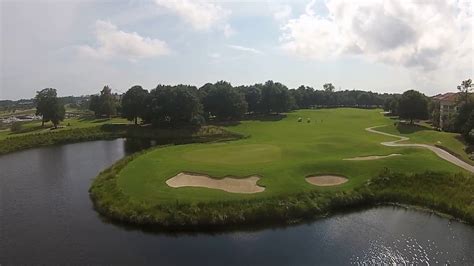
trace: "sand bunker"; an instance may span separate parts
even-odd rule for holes
[[[202,187],[215,189],[219,189],[227,192],[236,193],[244,193],[246,194],[262,192],[266,189],[265,188],[257,185],[257,181],[261,178],[258,176],[250,176],[246,178],[240,178],[226,177],[222,179],[215,179],[210,177],[206,175],[191,173],[184,173],[182,172],[167,180],[166,184],[173,188],[186,187]]]
[[[311,184],[318,186],[333,186],[342,184],[348,181],[348,179],[344,177],[340,176],[330,175],[319,175],[317,176],[310,176],[306,178],[306,181]]]
[[[373,160],[383,159],[386,158],[395,156],[399,156],[402,154],[388,154],[390,155],[385,155],[381,156],[377,155],[373,156],[357,157],[343,159],[343,160],[356,161]]]

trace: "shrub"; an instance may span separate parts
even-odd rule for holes
[[[196,115],[191,118],[190,122],[192,125],[199,126],[204,125],[206,120],[205,119],[202,115]]]
[[[13,132],[20,132],[22,130],[23,126],[21,122],[15,122],[11,125],[10,130]]]

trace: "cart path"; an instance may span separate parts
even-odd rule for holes
[[[379,128],[387,125],[383,125],[379,126],[375,126],[364,129],[370,132],[383,135],[392,137],[399,138],[398,140],[385,142],[380,143],[385,146],[396,147],[412,147],[425,148],[430,150],[436,154],[439,157],[470,172],[474,174],[474,166],[471,165],[463,161],[455,156],[444,150],[435,146],[424,144],[415,144],[417,143],[409,144],[405,143],[401,144],[400,142],[409,140],[409,138],[379,131],[375,130],[375,128]]]

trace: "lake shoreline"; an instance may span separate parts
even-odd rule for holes
[[[128,138],[150,140],[156,141],[159,144],[183,144],[201,142],[206,142],[232,140],[242,138],[243,136],[226,130],[221,127],[215,126],[188,127],[172,128],[154,128],[150,126],[142,126],[119,124],[108,124],[100,126],[84,128],[79,128],[41,133],[30,134],[22,136],[12,137],[0,141],[0,156],[6,154],[28,149],[50,146],[84,142],[102,140],[110,140],[122,138]]]
[[[286,197],[273,197],[254,200],[242,200],[223,202],[191,204],[182,203],[147,206],[129,200],[116,185],[117,175],[127,164],[150,149],[124,158],[99,174],[93,182],[89,191],[95,210],[112,221],[127,225],[153,227],[160,231],[202,231],[222,230],[228,228],[261,226],[289,225],[312,221],[316,218],[325,217],[341,212],[356,208],[368,208],[381,205],[391,205],[417,209],[436,214],[450,219],[454,219],[470,225],[474,225],[474,214],[467,209],[447,207],[445,202],[430,202],[430,194],[410,194],[408,189],[403,190],[387,182],[387,176],[396,177],[391,180],[397,180],[400,176],[406,180],[427,179],[440,179],[447,178],[445,182],[452,181],[452,177],[442,173],[435,173],[429,172],[419,175],[416,179],[400,173],[393,173],[388,170],[377,177],[368,180],[366,184],[353,190],[336,192],[316,190]],[[465,181],[473,183],[472,177],[460,175],[454,179],[463,180],[459,182],[460,187]],[[410,188],[420,186],[409,184]]]

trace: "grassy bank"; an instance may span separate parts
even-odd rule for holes
[[[42,133],[28,134],[22,136],[6,138],[7,139],[0,140],[0,154],[4,154],[16,151],[32,148],[50,145],[96,140],[103,139],[110,139],[122,137],[124,136],[124,130],[117,128],[113,129],[106,126],[97,126],[95,127],[81,128],[57,131],[51,131]]]
[[[155,149],[126,158],[102,173],[93,183],[90,193],[98,211],[117,220],[141,224],[156,224],[167,227],[183,227],[284,222],[300,220],[344,208],[388,202],[397,202],[431,207],[438,210],[472,222],[471,201],[466,202],[468,196],[474,193],[470,173],[438,157],[429,150],[409,147],[387,147],[379,144],[394,138],[368,132],[364,128],[377,125],[388,125],[384,128],[389,131],[397,130],[390,119],[380,114],[378,110],[343,109],[305,110],[290,113],[280,121],[243,121],[239,124],[226,126],[227,130],[251,137],[231,142],[172,146]],[[265,187],[265,192],[250,194],[228,193],[220,190],[196,187],[171,188],[164,182],[181,171],[207,174],[218,179],[229,175],[240,177],[255,175],[262,176],[258,184]],[[350,180],[342,185],[331,187],[317,187],[306,182],[305,177],[320,174],[331,174],[345,176]],[[424,141],[441,141],[447,145],[457,143],[455,137],[432,131]],[[342,159],[376,155],[386,155],[396,153],[402,155],[378,160],[348,161]],[[299,117],[309,118],[311,123],[297,122]],[[449,197],[437,196],[437,193],[444,193],[450,189]],[[420,179],[434,184],[425,184],[414,179]]]
[[[190,127],[174,129],[158,129],[154,128],[123,124],[103,124],[99,126],[86,126],[69,129],[59,130],[51,130],[21,135],[0,140],[0,154],[4,154],[16,151],[43,146],[54,145],[78,142],[122,138],[153,139],[157,141],[157,144],[178,144],[196,142],[206,142],[216,140],[234,139],[240,137],[239,135],[226,131],[221,128],[213,126],[206,126],[199,128]]]
[[[256,226],[261,225],[291,224],[349,209],[390,203],[416,205],[457,218],[474,225],[474,197],[472,193],[474,189],[474,178],[461,174],[452,174],[444,172],[427,172],[415,174],[407,174],[384,171],[376,177],[369,180],[358,188],[345,191],[313,191],[284,196],[243,200],[217,201],[205,203],[189,203],[177,202],[153,206],[147,205],[146,202],[132,200],[121,192],[117,182],[116,176],[125,165],[139,155],[135,155],[124,159],[112,167],[101,173],[94,183],[90,190],[92,199],[97,210],[112,220],[139,225],[149,225],[166,230],[199,230],[213,228],[223,228],[244,225]]]
[[[376,178],[369,181],[367,186],[362,190],[372,201],[379,202],[387,202],[400,203],[425,207],[442,213],[447,214],[470,223],[474,225],[474,178],[472,175],[456,174],[451,174],[444,172],[430,172],[411,174],[392,172],[386,169]]]
[[[41,121],[21,122],[21,130],[13,132],[9,129],[3,130],[0,131],[0,141],[9,138],[21,137],[33,134],[39,134],[55,132],[64,131],[75,129],[80,129],[93,128],[105,125],[125,125],[129,124],[127,120],[122,118],[96,118],[92,116],[83,116],[85,117],[71,118],[65,119],[61,124],[58,129],[51,130],[52,124],[49,122],[42,126]]]

